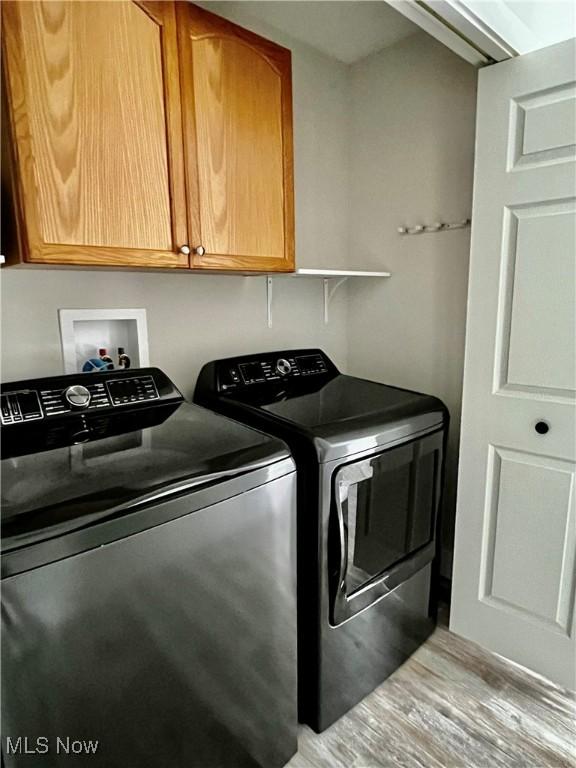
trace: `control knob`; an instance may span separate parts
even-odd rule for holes
[[[65,390],[64,395],[65,401],[74,409],[79,409],[87,407],[89,404],[91,399],[91,395],[88,389],[82,385],[72,385]]]
[[[281,375],[286,375],[290,373],[292,369],[292,367],[289,361],[283,358],[282,358],[277,361],[276,366],[276,371]]]

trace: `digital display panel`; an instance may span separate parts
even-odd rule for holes
[[[140,378],[118,379],[106,382],[107,388],[114,405],[119,405],[127,403],[145,400],[154,399],[158,397],[158,393],[151,377]]]
[[[137,396],[137,386],[133,380],[127,379],[129,380],[118,380],[109,382],[108,387],[111,396],[114,401],[132,397],[133,396]]]
[[[326,370],[324,362],[319,355],[305,355],[307,356],[296,357],[295,361],[300,371],[304,373],[322,372]]]
[[[247,384],[255,382],[259,382],[266,381],[261,363],[246,363],[239,366],[245,383]]]
[[[29,392],[24,392],[18,393],[17,398],[21,413],[24,418],[29,417],[31,418],[41,416],[40,404],[36,392],[31,391]]]

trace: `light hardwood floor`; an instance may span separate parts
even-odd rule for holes
[[[398,670],[373,693],[320,736],[304,726],[300,729],[298,753],[286,768],[376,768],[397,766],[403,768],[566,768],[576,766],[576,708],[574,695],[487,652],[440,626],[427,642]]]

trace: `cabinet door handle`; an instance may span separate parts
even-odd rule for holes
[[[183,255],[189,255],[190,253],[190,249],[188,245],[184,244],[179,249],[179,253]]]
[[[205,249],[203,246],[199,245],[200,246],[195,247],[194,251],[196,255],[201,256],[203,256],[205,253]]]

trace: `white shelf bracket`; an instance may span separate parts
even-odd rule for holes
[[[273,300],[273,278],[269,274],[266,278],[267,309],[267,324],[268,328],[272,328],[273,324],[272,302]]]
[[[328,325],[329,319],[329,306],[332,299],[338,288],[347,281],[348,277],[342,277],[338,279],[324,277],[323,281],[324,301],[324,323]],[[334,283],[331,286],[330,283]]]
[[[323,285],[323,297],[324,323],[328,325],[330,304],[339,287],[345,283],[349,278],[387,278],[391,276],[389,272],[352,270],[308,269],[299,269],[291,273],[278,273],[274,275],[270,274],[265,275],[266,281],[267,321],[268,328],[272,328],[273,324],[273,278],[313,278],[322,279]],[[251,277],[256,275],[247,273],[245,277]]]

